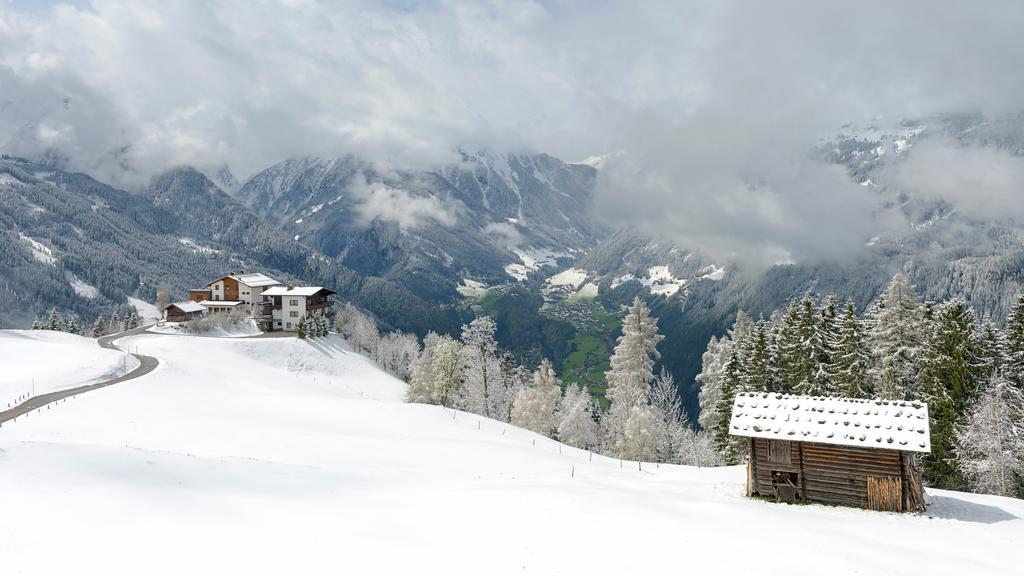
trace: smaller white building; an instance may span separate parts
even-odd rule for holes
[[[300,287],[274,286],[263,291],[263,297],[271,299],[272,330],[279,331],[296,331],[301,318],[315,314],[319,312],[330,318],[335,314],[330,309],[335,303],[328,297],[336,293],[323,287]]]

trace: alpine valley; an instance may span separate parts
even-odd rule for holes
[[[686,246],[627,227],[609,225],[595,205],[602,172],[614,155],[570,163],[545,154],[462,152],[460,162],[427,170],[378,165],[356,157],[287,159],[238,183],[228,169],[175,168],[152,179],[148,184],[125,191],[65,167],[61,161],[4,156],[0,163],[0,293],[9,305],[0,310],[0,328],[23,328],[53,307],[87,325],[95,316],[153,301],[160,288],[179,294],[228,270],[260,270],[279,277],[336,287],[340,297],[373,314],[383,326],[423,335],[430,330],[453,333],[477,315],[488,314],[498,322],[497,343],[531,365],[550,357],[563,381],[583,383],[601,399],[603,378],[625,304],[641,295],[666,336],[659,346],[662,366],[675,376],[689,414],[696,418],[696,376],[708,338],[723,333],[739,309],[765,316],[806,291],[853,299],[861,309],[877,296],[895,272],[904,272],[928,300],[964,294],[980,316],[1003,317],[1024,285],[1024,228],[1011,220],[970,218],[940,199],[920,197],[894,183],[888,176],[931,138],[1018,154],[1024,153],[1024,116],[993,118],[968,115],[949,115],[885,126],[845,127],[832,137],[808,145],[809,152],[844,167],[852,180],[870,189],[911,224],[900,233],[864,238],[864,250],[852,259],[821,263],[784,263],[753,271],[737,261],[710,258],[700,246]]]

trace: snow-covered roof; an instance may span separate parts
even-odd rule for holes
[[[203,311],[205,308],[198,303],[190,301],[186,301],[182,302],[177,302],[166,305],[162,310],[172,307],[175,307],[186,313],[199,312]]]
[[[204,307],[233,307],[241,304],[244,302],[238,301],[214,300],[204,300],[198,303]]]
[[[248,274],[231,275],[232,277],[242,283],[252,287],[273,286],[282,284],[280,282],[270,277],[260,273],[252,273]]]
[[[263,292],[263,296],[311,296],[326,288],[318,286],[300,287],[295,287],[276,286]],[[334,292],[327,290],[332,293]]]
[[[930,453],[930,439],[928,409],[925,403],[867,399],[801,396],[753,392],[736,394],[729,430],[732,435],[750,437],[822,443],[827,444]]]

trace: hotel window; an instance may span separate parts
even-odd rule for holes
[[[298,317],[299,315],[298,311],[290,311],[290,317]]]

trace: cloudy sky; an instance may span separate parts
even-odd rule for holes
[[[569,161],[614,151],[620,160],[601,177],[599,211],[720,254],[752,254],[767,260],[831,257],[862,243],[877,225],[877,199],[838,170],[809,158],[809,147],[845,123],[891,122],[963,109],[994,115],[1020,111],[1024,77],[1018,70],[1024,53],[1024,16],[1021,2],[898,2],[564,1],[528,2],[229,0],[47,2],[0,0],[0,150],[26,155],[58,154],[76,168],[128,186],[174,165],[227,166],[242,178],[290,156],[354,154],[397,167],[425,167],[453,161],[456,150],[543,151]],[[899,175],[906,186],[958,201],[961,186],[977,186],[976,169],[996,170],[998,189],[985,198],[997,213],[1000,201],[1019,207],[1020,158],[975,150],[947,177],[940,171],[958,151],[936,144]]]

